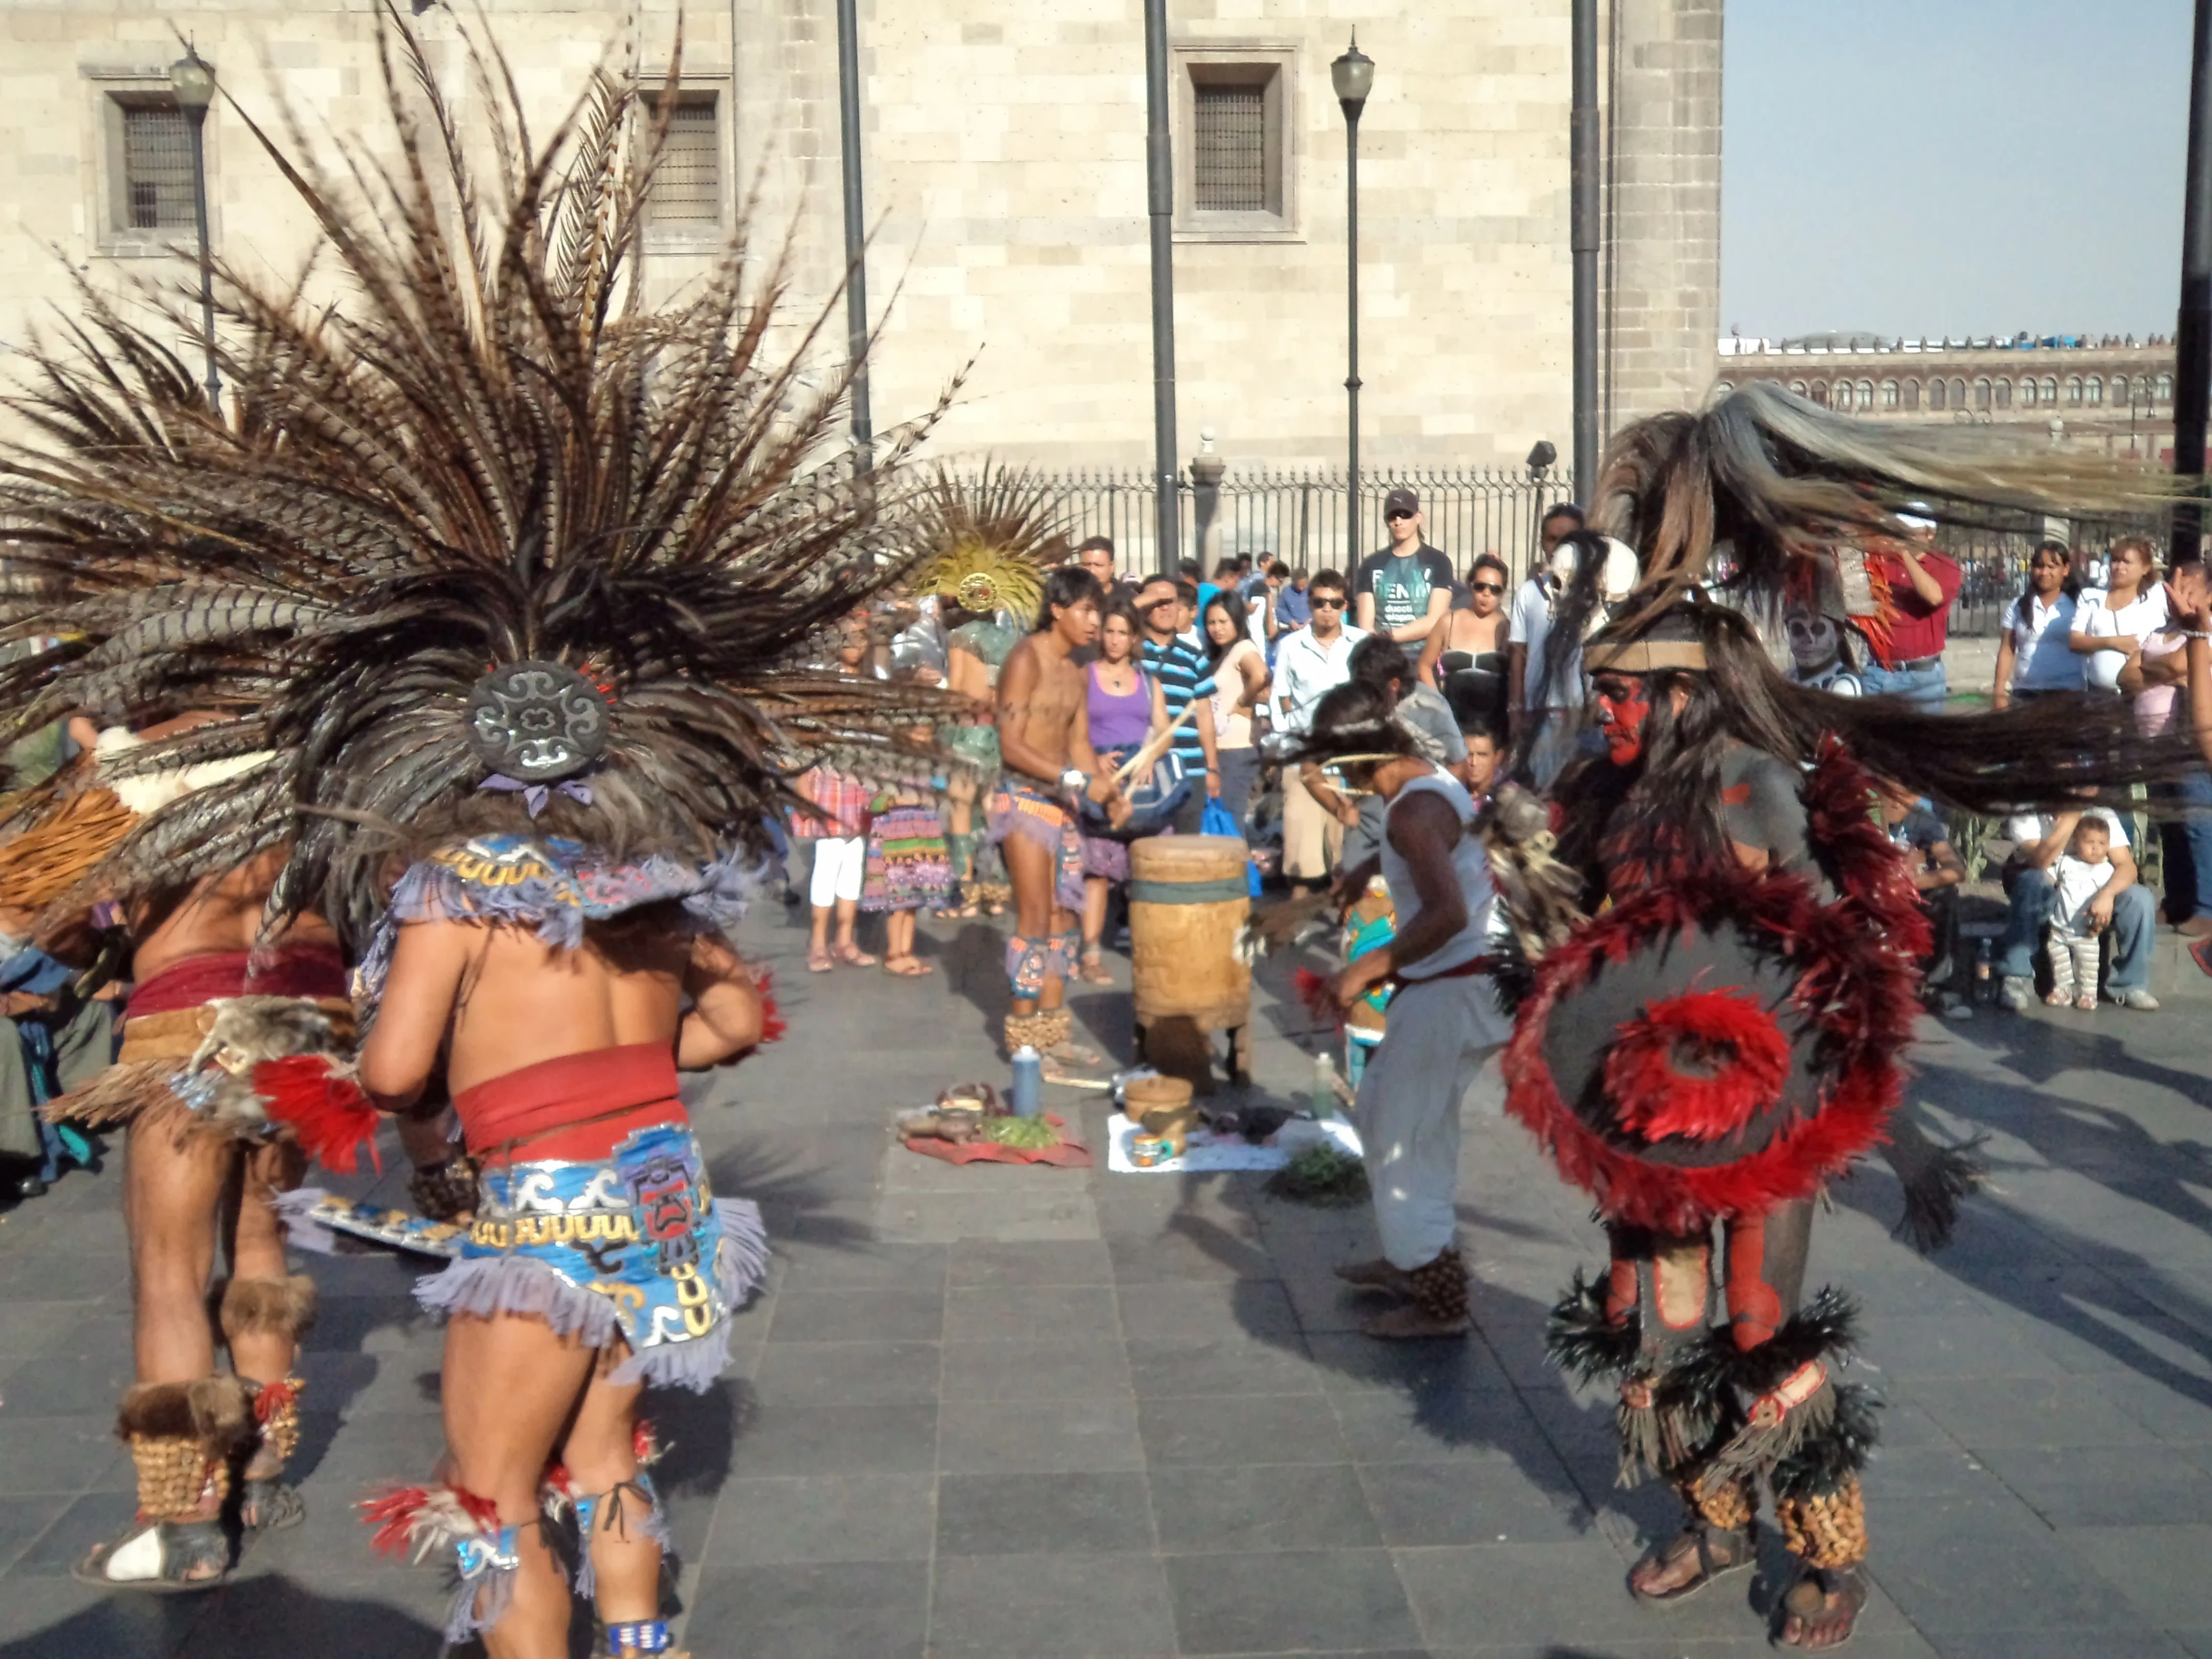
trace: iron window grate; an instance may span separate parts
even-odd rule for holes
[[[684,228],[719,225],[723,218],[717,102],[710,98],[682,101],[672,112],[653,181],[649,207],[651,222],[658,227]]]
[[[124,194],[122,229],[156,231],[191,228],[196,223],[192,184],[191,136],[188,118],[178,107],[149,104],[125,106],[122,110]]]
[[[1200,84],[1194,88],[1194,207],[1200,211],[1255,212],[1267,211],[1265,165],[1266,129],[1264,88],[1255,86]]]

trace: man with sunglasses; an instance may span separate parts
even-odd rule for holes
[[[1356,625],[1364,631],[1381,633],[1401,643],[1423,641],[1449,606],[1455,579],[1450,563],[1443,552],[1425,543],[1418,496],[1413,489],[1401,486],[1391,489],[1385,498],[1384,515],[1392,544],[1361,562],[1352,583]]]
[[[1368,636],[1365,630],[1346,625],[1347,597],[1343,576],[1333,570],[1322,570],[1311,579],[1306,598],[1312,609],[1310,624],[1282,636],[1273,676],[1276,732],[1286,738],[1309,733],[1316,710],[1326,693],[1350,680],[1352,648]],[[1303,895],[1310,884],[1325,882],[1339,861],[1345,830],[1358,817],[1354,810],[1334,815],[1305,785],[1296,769],[1285,769],[1283,785],[1284,872],[1296,893]]]

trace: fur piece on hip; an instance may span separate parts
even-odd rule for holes
[[[196,1072],[213,1063],[228,1071],[245,1073],[258,1063],[292,1056],[331,1054],[339,1050],[351,1034],[340,1029],[331,1012],[311,999],[296,997],[251,995],[219,999],[210,1005],[216,1011],[210,1031],[185,1066]]]
[[[1533,962],[1559,944],[1586,918],[1578,903],[1583,883],[1576,872],[1553,856],[1556,841],[1545,800],[1515,783],[1498,785],[1472,827],[1485,845],[1489,866],[1522,955]]]
[[[234,1340],[243,1334],[270,1334],[295,1339],[312,1325],[318,1308],[315,1281],[306,1274],[276,1278],[233,1279],[227,1286],[221,1304],[221,1326],[226,1336]]]
[[[242,1382],[233,1375],[216,1375],[185,1383],[135,1384],[123,1397],[117,1425],[117,1437],[126,1441],[135,1436],[197,1439],[213,1454],[226,1453],[244,1445],[252,1434],[254,1421],[250,1401]]]

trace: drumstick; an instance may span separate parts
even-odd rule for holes
[[[1170,747],[1175,733],[1186,721],[1193,718],[1200,703],[1194,697],[1170,725],[1147,740],[1114,775],[1114,781],[1117,788],[1136,773],[1155,763]]]

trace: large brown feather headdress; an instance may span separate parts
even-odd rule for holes
[[[82,314],[31,355],[34,378],[9,404],[31,435],[0,451],[0,511],[15,526],[14,556],[42,590],[0,611],[0,638],[49,637],[47,647],[0,671],[11,733],[82,708],[108,722],[199,708],[226,717],[122,756],[121,772],[264,757],[143,818],[100,874],[125,894],[225,869],[288,839],[295,848],[276,908],[322,904],[357,928],[380,899],[372,864],[347,860],[361,823],[420,824],[506,772],[525,784],[579,781],[617,836],[638,851],[697,847],[742,830],[789,800],[783,778],[813,758],[892,757],[933,697],[797,666],[810,638],[902,574],[912,556],[879,528],[927,417],[888,444],[872,474],[831,459],[852,364],[811,368],[821,313],[788,325],[785,261],[750,254],[744,216],[690,297],[657,311],[643,306],[638,263],[652,179],[675,98],[604,66],[550,137],[534,140],[497,47],[464,34],[483,131],[464,131],[408,21],[384,0],[377,38],[396,146],[381,156],[348,145],[325,163],[287,112],[287,143],[241,118],[320,226],[319,267],[287,289],[219,267],[219,356],[230,406],[216,416],[167,342],[199,331],[173,303],[150,323],[81,285]],[[530,745],[549,720],[576,743]],[[772,327],[797,337],[784,356],[769,349]],[[311,300],[335,276],[334,303]]]

